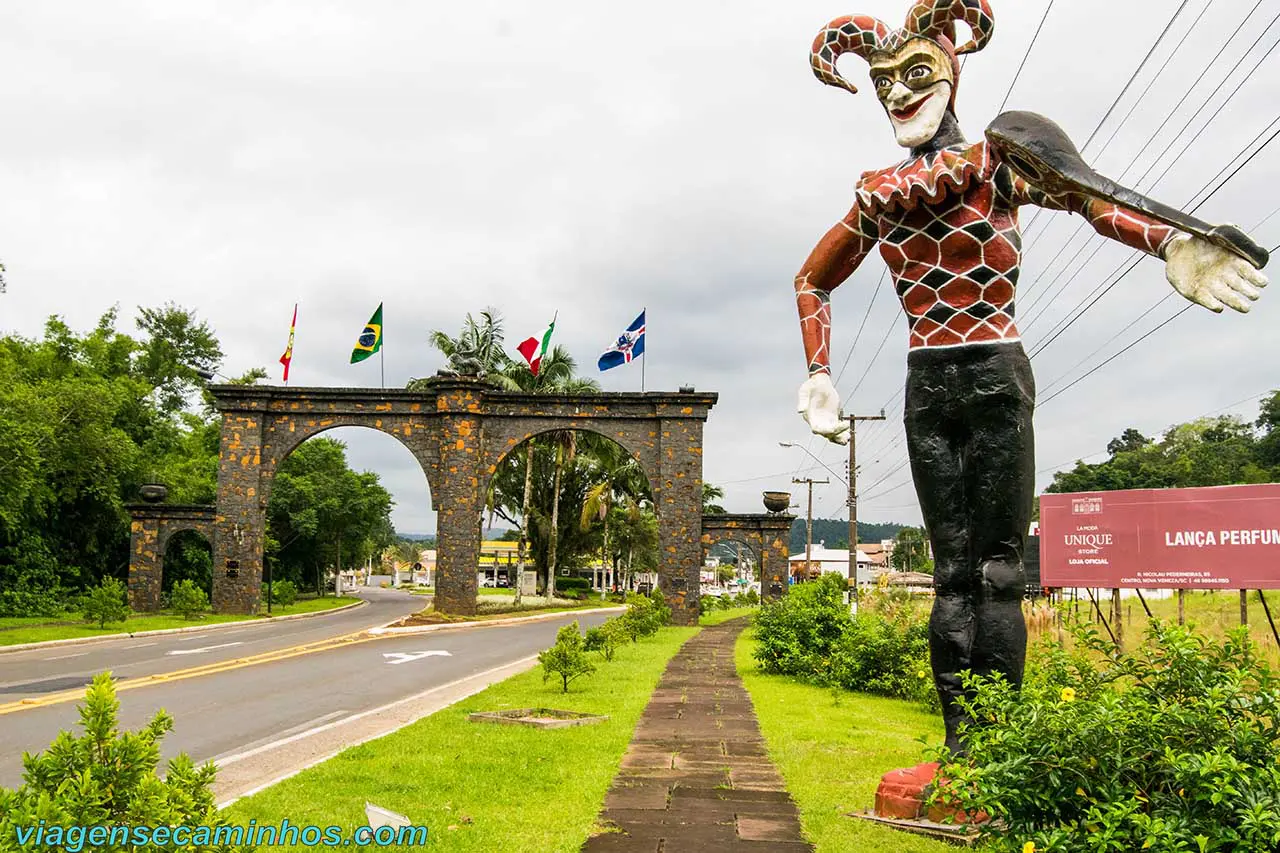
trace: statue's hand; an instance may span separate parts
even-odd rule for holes
[[[1207,241],[1187,235],[1181,235],[1173,239],[1165,250],[1167,278],[1176,291],[1193,302],[1220,314],[1226,306],[1245,314],[1251,309],[1250,302],[1259,298],[1261,288],[1268,284],[1267,277],[1241,258]]]
[[[799,390],[798,409],[814,433],[820,435],[837,444],[847,444],[849,439],[849,425],[840,412],[839,397],[829,374],[823,372],[815,374],[802,384]]]

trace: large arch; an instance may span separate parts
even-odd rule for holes
[[[288,452],[306,438],[337,426],[370,426],[396,436],[424,467],[437,517],[438,557],[435,607],[447,613],[474,614],[477,588],[475,570],[484,494],[501,458],[528,437],[556,429],[587,429],[614,439],[637,458],[650,481],[660,528],[660,585],[672,604],[674,619],[681,624],[696,623],[701,541],[702,431],[708,413],[719,397],[709,393],[617,393],[566,395],[533,395],[498,391],[484,383],[459,377],[436,377],[423,391],[220,385],[209,388],[223,417],[214,544],[214,608],[221,611],[254,612],[260,594],[266,501],[276,469]]]

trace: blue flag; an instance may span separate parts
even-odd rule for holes
[[[603,371],[626,364],[643,355],[644,351],[645,319],[645,311],[642,311],[635,320],[600,357],[598,361],[598,368]]]

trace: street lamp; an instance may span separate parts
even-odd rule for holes
[[[820,465],[830,473],[843,485],[848,488],[847,481],[803,445],[792,442],[779,441],[779,446],[783,447],[800,449],[816,461]]]

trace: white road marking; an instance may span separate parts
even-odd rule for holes
[[[126,649],[133,649],[140,648],[157,645],[157,642],[150,642],[148,643],[136,644],[122,648]]]
[[[427,651],[408,653],[401,653],[397,652],[389,653],[383,653],[383,657],[389,659],[385,663],[396,665],[418,660],[426,657],[435,656],[451,656],[450,652],[442,650]]]
[[[83,652],[81,653],[71,654],[51,657],[42,659],[45,661],[51,661],[78,657],[87,655],[89,652]]]
[[[238,642],[225,643],[211,646],[192,649],[177,650],[173,650],[166,653],[167,656],[197,654],[221,648],[231,647],[243,644]]]
[[[177,638],[174,642],[187,642],[206,638],[210,635],[197,635],[186,637]]]

